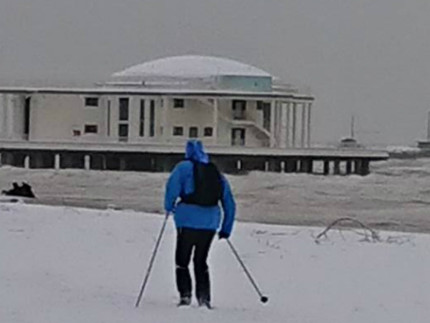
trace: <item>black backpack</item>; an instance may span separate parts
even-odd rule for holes
[[[223,187],[221,175],[216,166],[211,162],[206,164],[198,162],[193,161],[193,168],[194,188],[195,188],[193,193],[181,196],[181,201],[188,204],[193,204],[203,206],[213,206],[218,205],[218,203],[222,197],[223,191]]]

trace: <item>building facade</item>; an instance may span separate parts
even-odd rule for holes
[[[367,173],[370,160],[386,159],[386,155],[374,153],[324,150],[311,149],[311,116],[314,96],[282,82],[270,74],[255,67],[224,58],[201,56],[179,56],[160,59],[133,66],[112,75],[109,80],[88,88],[42,87],[0,87],[0,164],[36,168],[70,168],[166,171],[182,158],[184,143],[190,138],[200,139],[224,171],[260,170],[313,172],[314,161],[324,162],[324,173],[340,173],[340,163],[345,163],[346,173]]]
[[[311,108],[314,98],[291,88],[275,88],[272,76],[253,67],[229,60],[219,58],[195,56],[187,56],[163,59],[136,66],[113,75],[112,80],[93,88],[0,88],[0,136],[1,140],[23,140],[41,142],[91,142],[108,143],[123,142],[149,144],[182,144],[187,138],[200,138],[206,145],[285,148],[290,147],[309,147],[311,140]],[[183,71],[179,76],[178,69]]]

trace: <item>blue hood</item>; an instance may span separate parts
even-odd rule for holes
[[[185,158],[189,160],[204,163],[206,164],[209,163],[209,159],[208,155],[204,152],[203,144],[198,140],[189,140],[186,145]]]

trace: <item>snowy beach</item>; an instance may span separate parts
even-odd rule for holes
[[[373,322],[402,323],[407,322],[426,323],[429,316],[430,282],[425,277],[430,264],[430,236],[408,233],[381,233],[381,242],[367,242],[357,233],[332,231],[317,245],[313,239],[322,229],[245,223],[237,223],[232,241],[263,291],[271,298],[266,305],[262,305],[225,241],[215,241],[210,260],[212,266],[214,311],[198,308],[194,302],[191,308],[176,308],[177,297],[174,285],[173,245],[175,236],[172,220],[168,223],[151,276],[140,307],[136,309],[134,305],[162,220],[161,216],[127,211],[101,210],[2,203],[0,207],[0,302],[0,317],[2,322],[15,323],[62,323],[175,322],[291,322],[352,323]]]
[[[256,172],[238,176],[228,176],[238,203],[238,220],[252,222],[308,226],[325,226],[339,217],[354,217],[379,230],[392,230],[406,232],[430,232],[430,189],[429,185],[430,171],[430,159],[393,159],[386,162],[371,163],[371,174],[367,176],[324,176],[301,174],[287,174]],[[4,166],[0,168],[0,189],[10,188],[13,181],[25,181],[31,184],[38,199],[33,203],[87,207],[103,209],[109,208],[127,209],[152,213],[163,213],[162,204],[165,183],[168,173],[151,173],[69,170],[29,170]]]

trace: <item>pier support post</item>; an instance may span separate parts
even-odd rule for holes
[[[24,167],[25,169],[29,169],[30,167],[30,157],[31,156],[27,155],[24,157]]]
[[[242,162],[239,158],[236,162],[236,171],[239,172],[242,170]]]
[[[60,154],[55,154],[54,159],[54,166],[55,170],[59,170],[60,168],[60,161],[61,159]]]
[[[90,163],[91,159],[89,155],[85,155],[84,158],[84,169],[86,170],[90,170],[91,166],[90,168]]]

